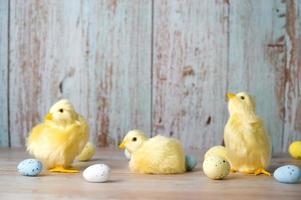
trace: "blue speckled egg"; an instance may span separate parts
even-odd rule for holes
[[[276,169],[273,175],[276,180],[282,183],[297,183],[301,177],[301,172],[300,168],[294,165],[286,165],[281,167],[280,167]]]
[[[17,167],[19,173],[24,176],[36,176],[42,171],[43,167],[42,163],[38,160],[34,159],[26,159],[19,163]]]
[[[186,162],[185,160],[186,166],[186,170],[188,171],[192,171],[195,167],[197,165],[197,161],[195,157],[190,155],[186,155],[185,158]]]

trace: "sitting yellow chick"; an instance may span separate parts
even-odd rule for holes
[[[128,132],[123,141],[119,147],[122,149],[127,149],[131,155],[131,159],[129,165],[130,169],[134,172],[149,174],[172,174],[181,173],[185,172],[185,156],[183,148],[179,141],[175,139],[165,137],[159,135],[149,139],[142,131],[137,130],[133,130]]]
[[[266,170],[269,164],[271,157],[271,144],[269,136],[264,126],[263,122],[256,114],[256,105],[255,101],[251,96],[244,92],[236,94],[228,94],[229,101],[228,106],[230,117],[225,127],[224,133],[224,137],[226,153],[227,158],[231,164],[232,171],[238,171],[240,172],[258,175],[258,174],[262,174],[271,175]]]
[[[79,171],[70,167],[73,161],[78,154],[80,154],[88,140],[89,134],[89,128],[85,119],[79,114],[75,110],[68,100],[63,99],[54,104],[50,109],[49,113],[45,117],[44,123],[39,124],[32,129],[27,142],[27,151],[38,159],[42,161],[46,168],[53,172],[75,173]]]
[[[94,145],[92,143],[88,142],[85,146],[82,151],[75,159],[79,161],[87,161],[91,160],[94,155],[96,150]]]

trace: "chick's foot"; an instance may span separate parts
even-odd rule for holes
[[[269,172],[262,168],[257,169],[254,173],[256,175],[265,174],[263,175],[271,176],[271,174]]]
[[[78,173],[79,171],[79,170],[72,168],[66,168],[62,166],[56,166],[48,171],[52,172],[67,173]]]

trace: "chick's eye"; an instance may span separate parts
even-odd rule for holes
[[[135,141],[133,142],[137,141],[137,139],[135,136],[133,139],[132,137],[132,141]]]
[[[63,109],[59,109],[59,112],[63,113],[65,111]]]
[[[243,96],[239,97],[243,100],[246,98]]]

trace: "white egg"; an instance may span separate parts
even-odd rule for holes
[[[129,151],[126,149],[125,148],[124,153],[125,157],[129,160],[131,159],[131,155]]]
[[[229,174],[230,170],[230,163],[225,159],[219,156],[213,155],[211,156],[207,156],[204,161],[203,164],[203,170],[204,172],[209,178],[214,179],[222,179],[226,177]]]
[[[90,166],[84,170],[83,175],[84,179],[88,181],[89,182],[105,182],[109,179],[110,173],[110,169],[107,165],[103,164],[95,164],[91,166]]]

